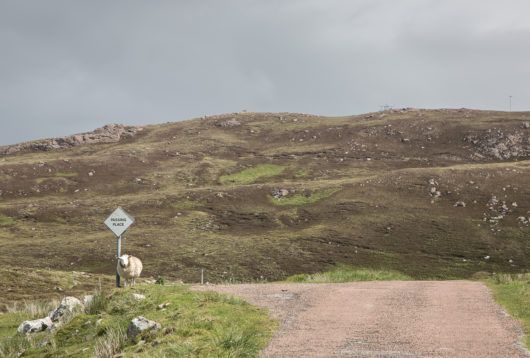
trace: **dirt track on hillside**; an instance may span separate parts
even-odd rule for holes
[[[261,357],[443,357],[458,358],[462,357],[499,358],[526,357],[530,355],[519,342],[521,331],[517,323],[505,314],[501,307],[494,302],[488,289],[482,283],[463,281],[394,281],[390,282],[360,282],[337,284],[266,284],[205,286],[193,288],[199,290],[209,290],[241,296],[250,303],[268,308],[273,316],[281,319],[281,327],[267,348],[262,352]]]

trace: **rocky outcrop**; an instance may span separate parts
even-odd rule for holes
[[[527,131],[516,130],[510,133],[508,133],[502,130],[493,130],[489,129],[485,133],[477,135],[468,135],[464,137],[464,141],[471,143],[476,147],[478,153],[475,153],[475,157],[480,158],[484,156],[493,157],[497,159],[505,159],[525,157],[530,156],[530,136]]]
[[[121,139],[134,136],[137,132],[142,130],[144,128],[126,126],[122,124],[108,124],[91,132],[76,134],[69,136],[41,140],[4,146],[0,146],[0,155],[7,155],[19,152],[24,150],[43,151],[48,151],[56,149],[65,148],[88,144],[105,143],[114,143],[120,141]]]
[[[134,339],[138,335],[147,330],[152,331],[157,330],[161,328],[161,324],[157,322],[153,321],[141,316],[138,316],[131,321],[129,326],[127,330],[127,338]]]

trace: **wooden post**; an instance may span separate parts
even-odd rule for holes
[[[116,276],[116,287],[120,287],[120,277],[118,273],[119,258],[121,255],[121,236],[118,236],[117,239],[117,257]]]
[[[204,284],[204,269],[201,269],[201,285]]]

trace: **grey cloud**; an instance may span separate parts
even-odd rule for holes
[[[254,111],[293,111],[330,115],[351,114],[378,110],[381,104],[434,108],[463,107],[506,110],[508,95],[513,95],[514,109],[527,109],[530,104],[529,70],[530,46],[530,25],[524,17],[530,12],[530,3],[522,1],[469,0],[465,1],[405,0],[322,1],[306,0],[152,1],[11,1],[0,2],[0,144],[87,131],[113,121],[133,125],[183,120],[202,115],[236,111],[243,109]]]

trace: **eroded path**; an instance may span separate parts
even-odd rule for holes
[[[194,287],[199,290],[209,290],[241,296],[250,303],[267,308],[282,322],[280,330],[262,353],[262,357],[446,357],[514,358],[530,356],[519,342],[520,329],[517,323],[503,312],[502,308],[494,302],[488,289],[482,283],[465,281],[393,281],[389,282],[359,282],[336,284],[259,284]]]

